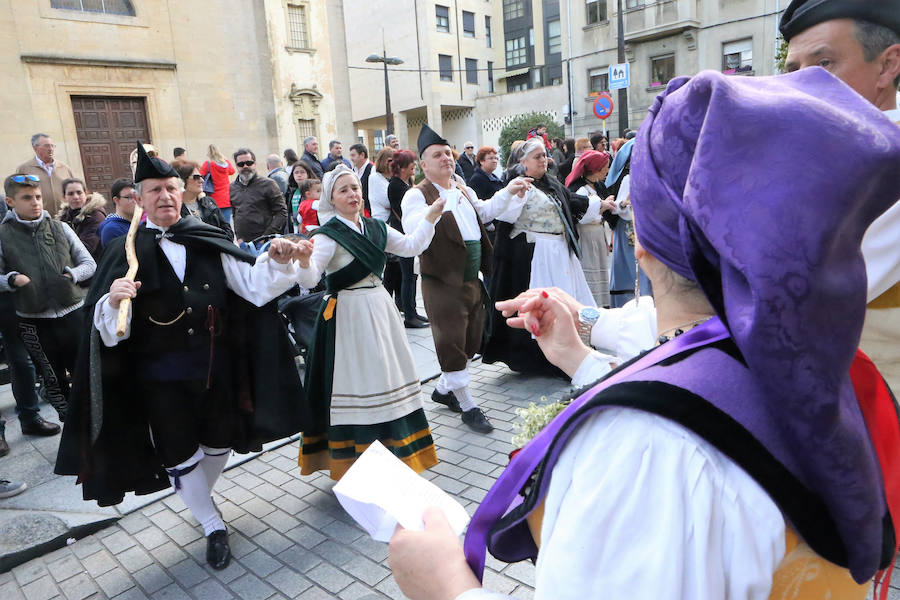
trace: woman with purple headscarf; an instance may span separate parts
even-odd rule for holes
[[[550,293],[539,293],[509,324],[531,330],[549,359],[583,385],[604,377],[575,399],[513,458],[474,514],[462,549],[439,510],[425,512],[425,532],[397,531],[391,543],[390,563],[400,588],[411,598],[508,598],[481,589],[486,550],[507,563],[536,558],[535,598],[633,597],[701,600],[791,598],[865,598],[874,575],[892,562],[897,542],[886,491],[898,482],[883,466],[898,459],[898,425],[891,422],[892,438],[871,430],[850,377],[865,311],[866,277],[860,245],[865,229],[900,196],[900,137],[893,123],[839,80],[816,68],[771,78],[730,78],[714,71],[672,81],[651,109],[633,146],[631,194],[637,234],[636,255],[654,285],[660,345],[608,374],[609,362],[580,343],[569,307]],[[770,131],[778,131],[781,154],[794,162],[776,162],[756,152]],[[884,394],[889,421],[897,419],[889,395]],[[828,158],[839,152],[846,158],[837,165]],[[877,377],[864,383],[887,390]]]

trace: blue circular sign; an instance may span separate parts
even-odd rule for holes
[[[605,119],[611,116],[614,107],[612,98],[610,94],[606,92],[602,92],[597,96],[593,105],[593,111],[596,117],[600,119]]]

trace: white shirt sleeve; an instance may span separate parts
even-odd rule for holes
[[[118,342],[127,340],[130,336],[130,323],[132,318],[133,306],[129,305],[128,313],[125,332],[122,337],[118,337],[116,333],[118,314],[118,309],[110,307],[109,300],[109,293],[107,293],[96,303],[94,311],[93,320],[94,327],[98,330],[101,339],[105,346],[110,347],[115,346]]]
[[[391,212],[389,199],[387,193],[389,182],[385,177],[373,169],[369,177],[369,201],[372,211],[372,216],[383,221],[387,221]]]
[[[657,340],[656,310],[651,296],[643,296],[638,299],[630,301],[623,307],[612,309],[599,309],[600,317],[591,329],[591,346],[619,358],[619,362],[624,362],[653,347]]]
[[[616,361],[615,357],[608,356],[595,351],[593,351],[586,357],[573,375],[572,380],[572,385],[577,388],[588,385],[600,379],[612,370],[611,363]]]
[[[317,285],[321,278],[322,274],[334,255],[337,245],[335,241],[326,235],[317,235],[314,239],[314,245],[309,267],[298,269],[297,283],[302,287],[308,289],[312,289]],[[388,230],[392,229],[388,226]]]
[[[386,252],[403,257],[413,257],[419,255],[429,246],[434,235],[434,225],[424,218],[419,221],[417,228],[409,234],[405,235],[390,226],[387,226],[387,237]]]
[[[621,206],[625,200],[629,199],[630,193],[630,175],[626,175],[623,179],[620,185],[619,192],[615,199],[616,207],[615,214],[628,221],[633,220],[633,213],[630,206],[626,207]]]
[[[263,306],[292,287],[299,277],[301,268],[297,262],[292,261],[285,264],[281,264],[269,259],[268,253],[264,253],[257,258],[253,266],[230,255],[221,254],[221,259],[228,287],[238,295],[258,307]]]
[[[473,204],[478,215],[483,223],[488,223],[496,219],[506,222],[513,223],[517,220],[520,213],[526,202],[528,197],[527,193],[522,197],[510,194],[505,187],[496,192],[492,198],[488,200],[477,199],[474,191],[470,188],[466,188],[470,198],[473,198]]]
[[[598,196],[594,190],[585,185],[578,189],[575,193],[578,195],[587,197],[589,200],[589,205],[587,210],[578,223],[583,224],[589,224],[601,221],[602,199]]]
[[[868,289],[867,301],[871,302],[900,281],[900,254],[897,250],[897,241],[900,230],[900,202],[897,202],[889,209],[874,221],[866,232],[862,241],[862,251],[866,265]]]
[[[428,209],[424,196],[421,191],[414,187],[406,191],[401,203],[402,215],[402,223],[404,231],[415,231],[418,225],[419,221],[424,220],[424,216]]]
[[[541,528],[541,544],[535,572],[535,600],[580,600],[602,591],[602,598],[665,598],[669,600],[768,600],[773,575],[785,552],[785,525],[783,516],[768,494],[744,471],[707,442],[673,422],[643,411],[611,407],[590,418],[569,440],[554,467]]]

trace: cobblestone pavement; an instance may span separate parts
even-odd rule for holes
[[[333,598],[350,599],[403,598],[386,565],[387,545],[372,541],[342,509],[331,491],[334,483],[324,474],[301,478],[296,463],[298,444],[293,442],[267,452],[226,472],[216,486],[214,497],[231,529],[230,540],[235,559],[225,571],[214,571],[205,565],[205,540],[201,530],[177,496],[168,496],[122,518],[115,524],[66,547],[30,561],[0,575],[0,600],[95,599],[206,599]],[[502,366],[473,363],[473,392],[497,429],[488,436],[475,434],[461,424],[459,417],[429,400],[434,382],[424,385],[426,409],[441,462],[424,475],[458,499],[471,514],[507,461],[516,408],[564,393],[568,387],[561,380],[515,375]],[[489,557],[485,583],[488,587],[524,599],[532,597],[533,568],[529,562],[507,565]]]

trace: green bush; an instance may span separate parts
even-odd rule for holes
[[[563,127],[554,122],[552,114],[541,112],[530,112],[516,117],[501,130],[498,144],[500,149],[500,164],[505,165],[509,156],[511,144],[517,140],[525,140],[528,132],[541,122],[547,126],[548,139],[565,138]]]

